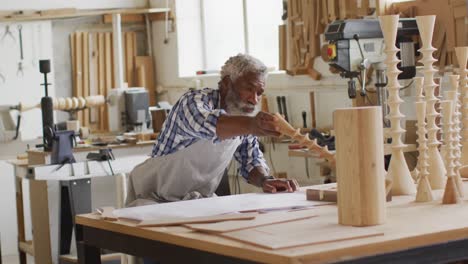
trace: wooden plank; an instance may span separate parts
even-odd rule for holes
[[[278,29],[279,37],[278,35],[279,41],[279,70],[286,70],[287,68],[287,38],[286,33],[287,35],[286,29],[286,25],[280,25],[279,24]]]
[[[80,10],[76,12],[72,13],[47,15],[41,15],[33,12],[30,14],[18,16],[9,15],[7,16],[0,16],[0,22],[10,22],[27,21],[48,20],[57,19],[78,17],[93,16],[98,16],[106,14],[141,14],[164,13],[171,10],[168,8],[144,8],[122,9],[117,9],[98,9]]]
[[[105,64],[105,33],[98,33],[97,35],[98,47],[98,66],[99,94],[106,96],[107,95],[106,90],[106,83],[105,68],[111,66]],[[106,130],[105,119],[105,109],[107,106],[107,105],[100,107],[99,108],[100,131],[108,131]]]
[[[49,222],[48,194],[46,181],[29,180],[30,194],[31,219],[33,234],[34,262],[37,263],[52,263],[51,250],[51,244]]]
[[[125,58],[126,62],[125,64],[126,74],[126,78],[128,85],[128,87],[134,87],[135,85],[135,77],[134,79],[135,73],[135,68],[134,59],[136,55],[136,36],[135,32],[126,32],[125,35]]]
[[[219,234],[220,236],[250,244],[264,248],[276,250],[308,245],[318,245],[326,243],[378,236],[384,236],[383,232],[365,228],[356,227],[342,226],[337,224],[325,223],[318,221],[320,217],[303,220],[290,222],[260,227],[252,229],[243,230]]]
[[[82,39],[82,32],[75,32],[75,39],[74,37],[75,45],[75,71],[74,73],[76,81],[76,87],[75,85],[76,92],[76,96],[79,97],[85,96],[83,94],[83,81],[82,77],[83,73],[83,63],[82,48],[83,44]],[[83,127],[84,125],[84,115],[83,111],[79,111],[77,117]]]
[[[203,224],[184,224],[184,226],[197,231],[216,233],[220,233],[236,231],[257,227],[293,221],[306,219],[318,216],[313,209],[308,209],[306,210],[294,211],[280,212],[276,212],[263,214],[259,214],[256,218],[249,221],[237,221],[233,220],[224,222],[213,223]]]
[[[122,14],[121,17],[121,23],[144,23],[145,21],[144,15],[140,14]],[[110,14],[104,14],[103,17],[103,23],[106,24],[112,24],[112,15]]]
[[[18,242],[20,251],[19,253],[20,263],[26,263],[26,257],[25,253],[33,255],[33,250],[29,251],[27,247],[22,248],[22,244],[26,243],[25,227],[24,214],[23,191],[22,184],[22,178],[15,176],[16,202],[17,224],[18,238]],[[32,247],[32,241],[31,243],[31,249]],[[15,170],[16,172],[16,167]]]
[[[170,226],[186,224],[199,223],[215,223],[224,221],[237,220],[250,220],[255,219],[258,214],[256,213],[245,213],[241,214],[237,213],[235,214],[226,214],[215,216],[193,217],[183,218],[179,217],[163,218],[159,218],[155,220],[145,220],[136,225],[139,227],[151,227]]]
[[[88,45],[89,49],[88,50],[89,72],[89,89],[90,95],[99,95],[100,93],[99,87],[98,64],[98,33],[89,33]],[[90,129],[93,131],[101,131],[99,121],[99,108],[90,108]]]
[[[111,89],[115,87],[113,75],[114,70],[113,69],[112,43],[112,40],[111,33],[105,33],[105,40],[104,38],[105,44],[105,93],[104,93],[106,97]],[[108,113],[108,107],[107,103],[104,109],[104,120],[105,130],[107,131],[109,130]]]
[[[77,11],[79,11],[75,8],[60,8],[58,9],[52,9],[40,10],[38,13],[42,16],[56,16],[67,15],[76,14]]]
[[[134,56],[135,63],[135,67],[137,70],[140,66],[144,68],[145,82],[144,80],[145,87],[148,91],[150,99],[150,105],[154,106],[157,102],[156,101],[156,89],[155,80],[154,67],[153,60],[151,56],[136,56],[135,58]]]
[[[83,60],[82,69],[82,76],[83,84],[82,89],[83,97],[86,97],[85,98],[90,95],[89,84],[89,60],[88,56],[89,48],[89,42],[88,38],[89,34],[88,32],[82,32],[82,62]],[[83,109],[83,126],[89,127],[90,123],[90,120],[89,109],[85,109],[84,111]]]

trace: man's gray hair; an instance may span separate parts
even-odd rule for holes
[[[263,62],[256,58],[247,54],[239,54],[229,58],[221,69],[221,79],[224,79],[224,77],[229,76],[232,82],[236,81],[240,77],[245,74],[252,72],[260,75],[264,78],[266,78],[267,68]]]

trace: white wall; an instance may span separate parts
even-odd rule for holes
[[[37,10],[46,9],[67,8],[90,9],[118,8],[126,8],[145,7],[148,1],[144,0],[101,0],[97,1],[93,0],[43,0],[39,1],[23,0],[9,1],[3,0],[0,9],[3,10],[29,10],[33,9]]]

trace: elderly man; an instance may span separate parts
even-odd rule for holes
[[[279,136],[276,117],[266,112],[257,112],[258,104],[265,88],[266,67],[260,60],[248,55],[241,54],[229,58],[221,70],[221,78],[218,89],[206,88],[202,90],[190,91],[183,95],[173,107],[153,148],[152,157],[136,167],[130,174],[127,206],[135,206],[158,202],[167,202],[201,198],[212,196],[221,181],[224,172],[233,156],[240,164],[240,173],[249,183],[262,188],[264,192],[295,191],[297,187],[296,181],[275,179],[269,175],[269,169],[259,148],[258,136]]]

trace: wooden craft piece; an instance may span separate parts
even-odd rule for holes
[[[275,212],[271,213],[259,214],[256,218],[249,221],[240,220],[242,221],[234,220],[228,221],[215,223],[199,224],[185,224],[184,226],[197,231],[207,232],[214,233],[220,233],[236,231],[246,229],[268,225],[272,224],[276,224],[300,220],[316,217],[318,215],[312,210],[301,210],[299,211]]]
[[[444,163],[438,148],[440,143],[437,139],[437,135],[440,129],[436,124],[436,119],[439,115],[435,108],[436,103],[439,101],[434,92],[437,86],[434,80],[434,74],[436,71],[433,67],[433,63],[437,61],[433,57],[433,53],[436,49],[432,45],[432,39],[435,20],[435,16],[417,16],[416,19],[422,42],[422,46],[419,51],[423,54],[423,58],[421,60],[424,66],[423,70],[424,76],[424,84],[426,107],[426,113],[428,136],[428,151],[429,157],[428,161],[429,165],[429,181],[433,190],[445,188],[445,175],[446,171]]]
[[[416,198],[416,202],[428,202],[433,200],[432,192],[430,184],[427,178],[428,174],[428,161],[426,131],[425,127],[426,125],[425,121],[426,107],[426,101],[415,102],[416,108],[417,124],[418,128],[417,132],[418,136],[418,150],[419,154],[418,161],[419,180],[418,182]]]
[[[233,220],[250,220],[255,219],[258,213],[240,213],[238,214],[225,214],[216,216],[200,217],[178,218],[171,218],[151,220],[145,220],[136,225],[142,227],[149,227],[170,226],[197,223],[212,223]]]
[[[447,179],[444,193],[442,203],[445,204],[452,204],[461,202],[460,197],[456,183],[456,174],[455,169],[456,165],[454,162],[455,158],[454,151],[455,153],[454,138],[454,131],[453,126],[452,113],[453,109],[451,100],[445,100],[441,102],[443,121],[443,125],[446,143],[448,147],[447,148],[447,162],[446,160],[447,168]]]
[[[406,146],[401,140],[401,136],[405,131],[401,126],[401,120],[405,116],[399,111],[399,106],[403,101],[399,96],[399,91],[401,87],[398,81],[398,76],[401,71],[397,69],[397,65],[400,61],[396,55],[399,50],[395,45],[399,16],[397,15],[391,15],[387,16],[380,16],[379,19],[384,38],[386,48],[385,50],[386,56],[385,63],[388,67],[386,72],[388,80],[387,88],[389,93],[388,102],[389,108],[390,110],[387,116],[391,123],[390,135],[392,136],[392,155],[387,174],[387,178],[393,181],[392,195],[406,195],[416,193],[416,188],[402,151]]]
[[[336,184],[329,184],[331,185],[324,188],[308,188],[306,191],[306,199],[312,201],[320,201],[333,202],[337,202],[337,191]]]
[[[278,119],[277,124],[280,133],[289,137],[296,141],[300,144],[307,147],[310,151],[318,153],[320,158],[324,158],[334,165],[335,162],[335,158],[334,154],[329,151],[327,146],[322,147],[318,145],[316,139],[311,140],[308,135],[304,135],[300,133],[300,128],[295,129],[278,113],[274,114]]]
[[[423,89],[424,77],[415,77],[414,76],[413,81],[415,85],[416,95],[416,102],[421,102],[424,100]],[[419,157],[416,165],[413,171],[411,172],[413,180],[414,179],[419,179],[420,175],[420,166],[419,162],[420,158]],[[424,121],[424,130],[425,128],[426,123]],[[424,114],[424,119],[425,117],[425,112]],[[426,132],[423,133],[427,133],[427,130]],[[419,189],[419,184],[418,187]]]
[[[113,211],[116,209],[113,207],[101,207],[98,211],[101,215],[101,219],[109,221],[117,221],[118,219],[113,213]]]
[[[72,103],[72,98],[68,97],[66,98],[65,99],[65,109],[68,110],[72,110],[72,106],[73,102]]]
[[[468,47],[455,47],[455,53],[457,57],[459,64],[459,85],[458,87],[460,91],[462,98],[462,105],[468,104],[468,87],[467,78],[468,72],[467,68],[468,52]],[[468,165],[468,108],[464,107],[460,109],[462,110],[462,117],[463,129],[461,133],[462,139],[461,138],[462,150],[461,155],[460,162],[462,166]]]
[[[86,105],[86,101],[84,97],[78,97],[79,103],[79,108],[84,108]]]
[[[105,100],[104,96],[100,95],[96,95],[92,96],[89,96],[85,98],[86,102],[86,106],[88,107],[92,107],[104,105],[106,101]]]
[[[371,229],[345,226],[329,223],[322,223],[317,220],[321,217],[317,217],[304,220],[272,225],[237,231],[224,233],[220,234],[220,236],[240,241],[261,247],[274,250],[301,246],[308,245],[316,245],[326,243],[384,235],[384,232],[376,231]]]
[[[333,112],[333,119],[336,136],[336,153],[337,175],[338,205],[338,211],[339,223],[343,225],[364,226],[383,224],[386,218],[385,197],[384,151],[383,142],[382,114],[381,107],[354,107],[356,108],[338,109]],[[352,157],[359,157],[361,161],[357,162]]]
[[[72,97],[72,109],[77,109],[79,105],[79,101],[77,97]]]
[[[452,101],[452,119],[453,146],[454,164],[455,176],[455,180],[458,192],[461,197],[464,197],[464,188],[462,180],[459,172],[461,165],[460,158],[461,154],[460,133],[460,105],[458,100],[459,96],[457,92],[458,84],[458,75],[450,75],[449,78],[451,86],[451,90],[445,92],[445,99]],[[446,162],[446,169],[448,166]]]
[[[424,100],[423,90],[424,78],[425,77],[414,77],[413,80],[415,85],[416,95],[416,102],[420,102]]]
[[[60,98],[62,97],[58,98],[58,105],[57,109],[61,110],[65,110],[66,108],[66,102],[65,98]]]
[[[337,192],[336,183],[330,183],[332,184],[328,184],[316,187],[313,187],[306,189],[306,199],[310,201],[317,201],[332,202],[336,203],[337,201]],[[385,193],[387,198],[386,200],[387,202],[391,201],[391,195],[389,195],[393,185],[391,181],[387,179],[385,179]]]

